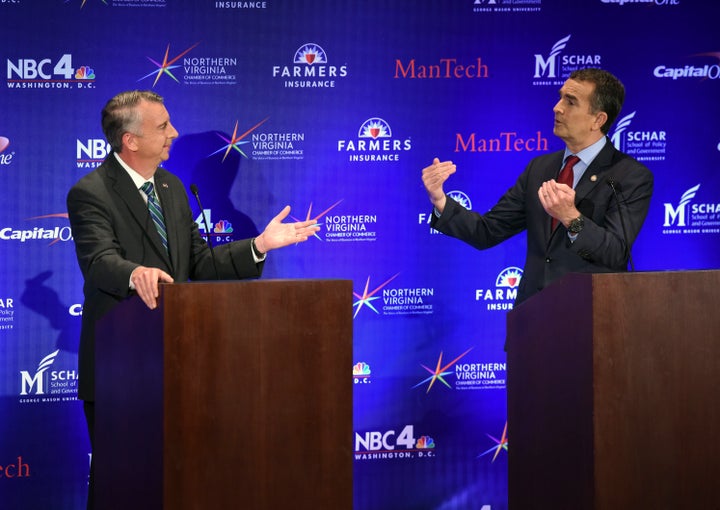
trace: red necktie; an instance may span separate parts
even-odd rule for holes
[[[575,155],[570,155],[567,159],[564,166],[560,172],[557,181],[559,183],[566,184],[571,188],[573,187],[574,175],[573,168],[576,163],[580,161],[579,157]],[[553,230],[557,227],[558,220],[552,217],[552,228]]]

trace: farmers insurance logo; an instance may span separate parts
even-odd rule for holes
[[[563,84],[573,71],[587,67],[602,67],[601,55],[591,53],[583,54],[566,54],[564,51],[572,35],[568,35],[559,40],[553,45],[548,54],[534,54],[534,64],[533,85],[539,86],[550,85],[558,86]]]
[[[189,55],[200,43],[198,42],[177,54],[171,51],[171,45],[168,44],[162,57],[158,58],[147,56],[147,60],[156,68],[137,81],[141,81],[154,77],[151,87],[154,87],[163,76],[183,85],[208,85],[213,86],[236,85],[239,69],[237,57],[222,55]]]
[[[373,117],[362,123],[358,131],[357,139],[342,139],[337,141],[337,148],[338,152],[347,154],[349,162],[387,162],[400,160],[400,155],[412,149],[412,143],[410,138],[394,138],[391,127],[383,118]]]
[[[7,75],[7,88],[12,89],[90,89],[95,88],[95,72],[93,68],[87,65],[82,65],[74,68],[72,54],[66,53],[58,57],[43,56],[39,58],[35,57],[31,58],[7,59],[6,63]]]
[[[660,161],[665,160],[667,145],[667,133],[663,130],[643,130],[631,129],[631,124],[637,112],[632,112],[619,120],[611,137],[611,141],[616,148],[640,161]]]
[[[488,311],[511,310],[517,295],[517,291],[523,275],[523,270],[518,267],[507,267],[500,272],[497,277],[494,286],[495,287],[476,289],[475,294],[475,301],[484,303]]]
[[[488,13],[531,12],[540,12],[541,8],[542,0],[473,0],[473,12],[478,13]]]
[[[684,79],[716,80],[720,79],[720,51],[714,52],[707,52],[691,55],[691,57],[699,57],[707,59],[712,59],[712,63],[697,63],[682,65],[673,64],[667,65],[664,64],[658,65],[653,69],[653,74],[656,78],[677,80]]]
[[[679,201],[675,203],[664,203],[664,211],[663,234],[684,234],[688,235],[699,234],[720,234],[720,202],[711,203],[707,202],[701,203],[695,203],[695,198],[700,189],[701,185],[699,184],[683,192]]]
[[[0,167],[9,166],[13,159],[16,152],[6,151],[11,141],[6,137],[0,136]]]
[[[32,370],[20,370],[20,403],[31,403],[71,401],[76,399],[78,378],[76,370],[50,370],[56,361],[60,351],[56,350],[40,360],[36,368]]]
[[[296,50],[292,60],[292,65],[273,65],[272,70],[272,78],[281,79],[285,88],[334,88],[338,79],[345,78],[348,73],[347,64],[339,65],[330,64],[327,54],[322,47],[314,43],[306,43]]]
[[[466,209],[471,211],[472,207],[472,204],[469,196],[462,191],[454,190],[447,192],[448,196],[453,199]],[[431,221],[435,210],[431,209],[429,213],[418,213],[418,224],[423,225],[427,225],[429,228],[429,232],[431,235],[440,234],[440,232],[430,226]]]

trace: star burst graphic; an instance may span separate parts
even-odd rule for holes
[[[506,422],[500,439],[495,438],[489,434],[485,434],[497,444],[479,455],[478,454],[478,458],[489,454],[495,451],[491,462],[494,462],[499,454],[503,450],[508,451],[507,424]]]
[[[356,317],[363,306],[367,306],[377,314],[380,312],[373,306],[372,302],[380,297],[374,295],[400,274],[396,272],[396,274],[371,291],[369,291],[369,285],[370,277],[368,276],[362,295],[355,292],[352,294],[359,299],[353,304],[353,307],[358,307],[353,317],[354,318]]]
[[[303,220],[291,215],[291,218],[296,221],[306,221],[312,219],[316,220],[315,226],[320,226],[324,224],[319,222],[320,219],[343,201],[343,199],[340,199],[328,208],[319,214],[314,216],[312,214],[313,203],[311,202],[308,209],[306,216]],[[322,241],[317,232],[313,236]]]
[[[228,143],[210,155],[212,156],[226,150],[222,159],[223,163],[232,149],[236,151],[246,158],[248,157],[239,146],[249,143],[249,140],[244,140],[247,136],[269,119],[269,117],[267,117],[240,135],[237,135],[239,122],[237,120],[236,122],[233,133],[230,139],[220,133],[217,133],[220,138]]]
[[[431,374],[431,375],[414,386],[413,388],[420,386],[429,381],[429,384],[426,391],[426,395],[428,393],[436,381],[438,380],[449,388],[451,388],[450,384],[443,377],[452,373],[452,371],[448,371],[449,368],[467,354],[473,348],[471,347],[455,359],[443,366],[442,364],[443,352],[440,353],[435,369],[432,369],[422,364],[421,365],[425,370]]]
[[[162,75],[165,74],[171,77],[175,81],[179,84],[179,80],[172,74],[171,70],[181,66],[173,64],[201,43],[198,42],[175,57],[171,59],[169,57],[169,52],[170,44],[168,44],[163,60],[159,62],[150,57],[147,57],[153,64],[157,66],[157,70],[150,73],[137,80],[139,81],[143,80],[155,74],[157,74],[153,83],[153,87],[156,85]]]

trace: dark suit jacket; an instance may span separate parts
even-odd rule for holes
[[[79,399],[94,401],[94,363],[95,323],[117,303],[135,293],[129,289],[130,274],[138,266],[157,267],[171,275],[176,283],[194,280],[217,279],[209,247],[201,237],[194,221],[183,184],[176,176],[160,168],[155,173],[155,187],[162,206],[167,230],[170,255],[166,252],[149,214],[147,206],[130,177],[111,153],[99,167],[78,181],[67,194],[67,207],[79,263],[84,279],[84,300],[79,358]],[[260,277],[262,264],[255,264],[249,239],[218,246],[214,248],[219,280]]]
[[[551,218],[544,210],[538,197],[538,190],[543,182],[557,178],[562,162],[564,151],[540,156],[532,160],[514,184],[490,211],[482,215],[467,210],[448,197],[447,204],[439,218],[433,215],[432,226],[443,233],[458,238],[479,249],[489,248],[527,229],[527,251],[524,269],[516,300],[516,305],[568,272],[618,272],[627,270],[629,251],[642,226],[648,211],[653,188],[653,175],[644,165],[616,150],[608,138],[605,146],[586,170],[576,187],[576,206],[585,218],[584,228],[572,244],[562,223],[555,230],[551,231]],[[608,182],[610,178],[614,179],[621,199],[619,205]],[[621,206],[627,235],[626,244],[619,212]]]

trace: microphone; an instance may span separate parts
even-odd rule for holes
[[[215,256],[210,234],[211,233],[210,226],[203,207],[200,200],[198,187],[194,184],[191,184],[190,187],[191,191],[195,198],[199,206],[205,227],[206,233],[206,241],[209,247],[210,252],[216,280],[219,280],[219,277],[216,262]]]
[[[610,177],[607,179],[607,183],[611,188],[618,206],[618,211],[622,228],[625,245],[626,254],[630,264],[631,271],[635,271],[626,229],[621,205],[624,203],[624,198],[622,202],[618,196],[618,192],[622,191],[620,183],[613,178],[615,177]]]

